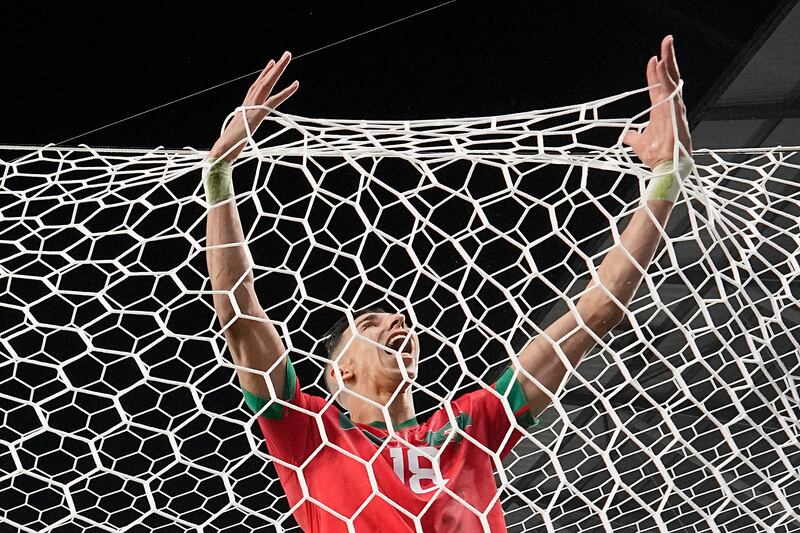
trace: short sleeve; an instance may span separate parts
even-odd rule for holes
[[[513,367],[508,367],[491,387],[468,393],[453,401],[454,412],[466,414],[472,427],[471,434],[494,453],[500,453],[501,460],[521,438],[526,427],[539,425],[539,420],[530,413],[526,397],[521,385],[516,378]],[[503,441],[510,430],[512,434],[503,447]]]
[[[241,387],[247,406],[256,414],[270,454],[277,458],[293,464],[301,464],[321,443],[319,428],[314,415],[298,410],[302,409],[314,413],[320,413],[327,404],[323,398],[308,394],[302,391],[291,361],[287,355],[286,368],[286,376],[283,399],[297,409],[288,407],[273,400],[258,396]]]

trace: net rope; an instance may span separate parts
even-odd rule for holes
[[[24,531],[61,531],[67,525],[111,531],[173,527],[187,531],[299,531],[254,418],[243,406],[230,355],[215,318],[205,260],[205,203],[199,172],[205,152],[48,147],[2,149],[0,160],[0,523]],[[420,374],[413,387],[420,420],[463,393],[487,385],[527,342],[568,309],[609,248],[619,241],[619,225],[637,208],[649,174],[617,140],[644,117],[614,118],[614,106],[643,92],[634,91],[583,104],[504,116],[438,120],[380,121],[316,119],[276,113],[235,164],[234,188],[261,302],[286,344],[305,391],[333,400],[323,386],[323,331],[342,314],[374,303],[406,311],[422,343]],[[800,154],[775,148],[757,153],[706,150],[695,153],[697,171],[686,181],[652,265],[625,318],[570,375],[546,411],[499,466],[496,481],[509,531],[800,531],[800,262]],[[487,512],[461,501],[474,514]]]

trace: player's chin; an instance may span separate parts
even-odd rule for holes
[[[405,371],[407,376],[410,381],[415,381],[415,380],[417,376],[417,371],[415,366],[411,365],[411,366],[406,367]],[[399,370],[401,369],[397,369],[397,373],[401,380],[402,379],[403,379],[402,371]]]

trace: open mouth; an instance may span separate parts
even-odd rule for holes
[[[400,352],[401,357],[404,359],[413,359],[413,339],[408,332],[401,332],[393,335],[386,341],[385,346],[390,349],[384,350],[388,354],[393,356],[396,352]]]

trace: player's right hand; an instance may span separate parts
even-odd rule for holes
[[[214,158],[227,154],[224,158],[231,162],[235,160],[244,147],[242,140],[246,138],[248,131],[251,135],[258,127],[271,110],[276,108],[293,94],[299,86],[299,82],[296,80],[277,94],[271,95],[273,89],[291,60],[291,54],[287,50],[278,61],[270,60],[248,91],[242,103],[242,107],[255,106],[264,106],[266,108],[252,109],[242,112],[237,112],[211,150],[208,156]],[[243,115],[246,115],[247,125],[246,129]]]

